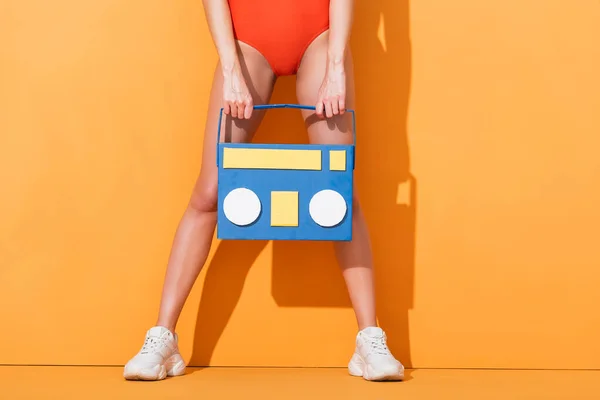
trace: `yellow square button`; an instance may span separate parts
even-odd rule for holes
[[[271,191],[271,226],[292,227],[298,226],[298,192],[294,191]]]
[[[330,166],[330,170],[335,171],[346,171],[346,150],[330,150],[329,152]]]

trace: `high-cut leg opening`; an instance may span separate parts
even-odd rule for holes
[[[274,67],[268,57],[266,57],[264,53],[259,50],[259,48],[250,42],[245,40],[243,40],[236,38],[235,40],[246,45],[250,47],[261,55],[266,61],[274,75],[277,77],[278,75],[275,68]]]
[[[312,43],[324,33],[328,31],[329,31],[330,26],[329,25],[318,31],[307,43],[300,54],[299,59],[296,65],[295,72],[296,73],[297,73],[301,65],[305,53]]]

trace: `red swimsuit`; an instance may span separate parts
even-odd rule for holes
[[[274,72],[277,76],[292,75],[296,73],[303,55],[312,41],[329,28],[329,0],[228,0],[231,13],[235,38],[255,48],[266,58]]]

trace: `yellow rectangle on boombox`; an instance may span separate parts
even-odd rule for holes
[[[285,227],[283,226],[292,227],[298,227],[298,216],[299,212],[298,207],[298,192],[294,191],[271,191],[271,226]]]
[[[330,171],[346,171],[346,150],[329,150],[330,162]]]
[[[228,169],[270,169],[293,170],[321,170],[321,150],[280,149],[274,148],[270,149],[260,148],[224,148],[223,159],[223,168]]]

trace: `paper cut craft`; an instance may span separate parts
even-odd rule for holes
[[[223,110],[221,109],[217,142],[218,196],[217,235],[218,239],[258,240],[307,240],[348,241],[352,239],[352,204],[355,138],[352,145],[292,145],[288,144],[220,143],[220,135]],[[256,105],[255,109],[291,108],[315,110],[314,107],[290,104],[274,104],[270,105]],[[352,114],[354,131],[354,110],[347,110]]]

